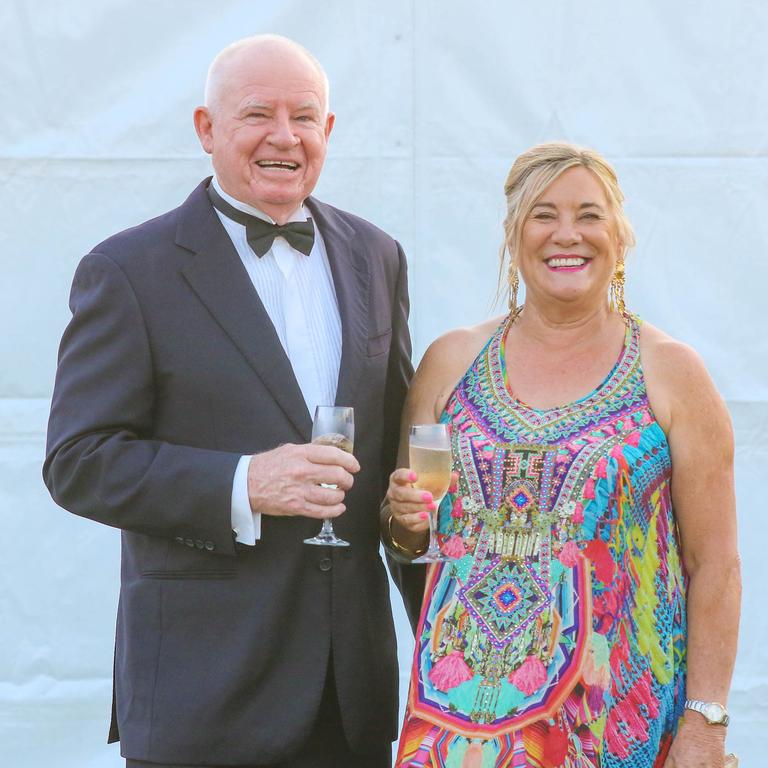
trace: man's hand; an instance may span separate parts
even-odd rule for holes
[[[270,451],[255,455],[251,458],[248,469],[248,494],[252,510],[264,514],[280,516],[304,516],[314,518],[326,518],[337,517],[346,510],[343,501],[346,493],[353,485],[353,475],[361,469],[353,455],[334,447],[310,444],[287,444]],[[338,486],[336,488],[323,488],[321,484]]]

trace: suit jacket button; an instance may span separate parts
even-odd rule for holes
[[[182,545],[184,544],[184,538],[179,536],[177,537],[175,537],[175,542]]]
[[[204,542],[204,548],[208,551],[212,551],[215,549],[215,545],[213,541],[208,540]]]
[[[321,571],[330,571],[332,568],[332,562],[330,558],[326,557],[319,560],[318,566]]]
[[[194,540],[190,539],[192,538],[187,538],[185,541],[186,546],[193,548],[194,546]]]
[[[195,545],[197,549],[201,550],[204,548],[204,544],[202,540],[195,540]]]

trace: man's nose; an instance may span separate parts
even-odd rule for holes
[[[276,116],[270,133],[268,139],[271,144],[277,148],[282,149],[289,149],[295,146],[299,141],[298,137],[294,133],[290,118],[287,116]]]

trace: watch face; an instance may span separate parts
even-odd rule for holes
[[[707,720],[712,723],[719,723],[725,718],[726,711],[723,707],[716,703],[708,703],[703,708],[703,713]]]

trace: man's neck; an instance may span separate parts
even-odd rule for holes
[[[218,194],[228,203],[239,210],[272,223],[276,223],[272,217],[258,208],[235,198],[224,190],[214,174],[211,183]],[[304,221],[308,218],[303,205],[300,205],[287,217],[286,222],[297,221]]]

